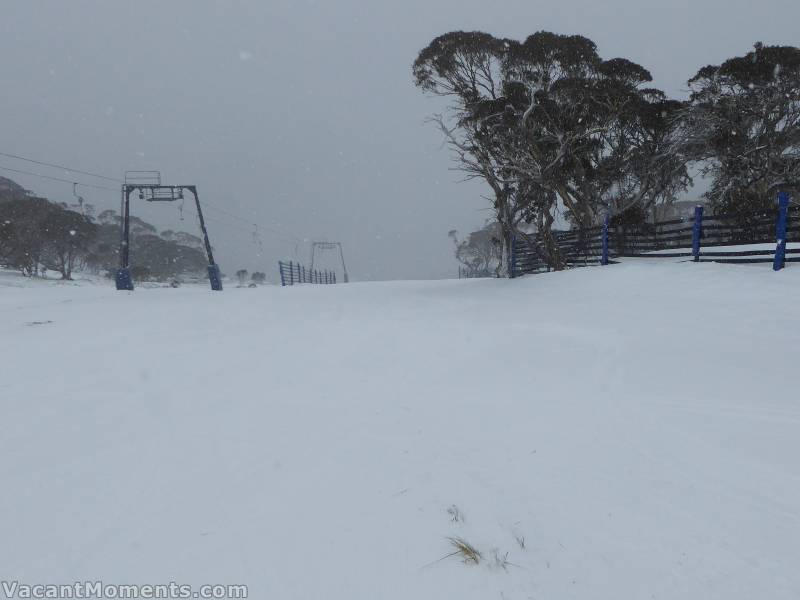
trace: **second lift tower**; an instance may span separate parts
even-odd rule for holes
[[[311,269],[313,272],[316,252],[318,250],[334,250],[338,249],[343,272],[343,279],[344,283],[348,283],[349,281],[348,275],[343,254],[342,246],[340,242],[312,242],[311,261]]]

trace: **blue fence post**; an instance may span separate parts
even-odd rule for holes
[[[602,250],[601,261],[601,265],[609,265],[609,242],[608,238],[609,222],[609,216],[607,213],[604,218],[602,230],[602,237],[601,244]]]
[[[281,283],[281,286],[286,286],[285,277],[284,275],[283,262],[281,261],[278,262],[279,266],[279,270]]]
[[[695,208],[693,231],[692,249],[693,261],[698,263],[700,259],[700,249],[702,233],[703,207],[704,206],[698,205]]]
[[[778,193],[778,214],[776,226],[776,247],[773,268],[777,272],[785,267],[786,242],[788,214],[789,194],[785,192]]]

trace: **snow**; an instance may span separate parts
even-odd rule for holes
[[[701,256],[706,253],[725,252],[760,251],[764,251],[764,255],[756,255],[748,256],[749,258],[758,257],[769,257],[774,253],[778,242],[772,242],[770,243],[746,244],[735,244],[720,246],[701,246],[700,252]],[[669,255],[679,253],[691,253],[692,249],[690,246],[681,248],[671,248],[647,252],[646,254],[653,255]],[[796,249],[800,250],[800,242],[787,242],[786,249]]]
[[[787,599],[800,596],[800,446],[796,356],[800,341],[800,269],[661,262],[620,264],[506,280],[474,280],[228,289],[214,294],[201,285],[116,292],[107,283],[30,282],[8,274],[0,278],[0,417],[2,577],[30,584],[102,580],[107,584],[248,584],[251,599],[416,599],[638,598]],[[483,554],[477,566],[452,556],[447,536],[460,536]]]

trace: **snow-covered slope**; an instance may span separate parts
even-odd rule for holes
[[[119,293],[100,285],[0,285],[0,482],[0,579],[46,584],[101,579],[107,583],[248,584],[251,599],[434,599],[619,598],[786,599],[800,597],[800,400],[797,375],[800,344],[800,267],[773,274],[768,266],[638,263],[505,280],[378,283],[286,288],[230,289],[219,295],[198,286]],[[455,557],[448,537],[461,537],[482,553],[479,565]]]

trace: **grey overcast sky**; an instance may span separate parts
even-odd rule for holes
[[[481,29],[499,36],[522,38],[538,30],[582,34],[594,40],[604,59],[622,55],[650,69],[657,86],[674,95],[682,95],[685,81],[701,67],[748,51],[754,42],[800,45],[800,0],[511,0],[295,1],[127,0],[1,0],[0,9],[0,151],[116,176],[129,169],[159,169],[170,183],[197,183],[201,196],[244,220],[209,210],[209,228],[222,270],[263,270],[273,277],[277,258],[308,258],[308,239],[342,241],[354,280],[451,277],[456,270],[448,230],[472,231],[489,216],[479,183],[461,183],[435,129],[423,120],[442,106],[413,87],[410,66],[418,51],[435,36],[448,31]],[[0,170],[1,174],[53,200],[71,200],[72,186]],[[190,217],[180,223],[177,209],[134,206],[134,212],[163,227],[193,229]],[[99,210],[118,207],[119,193],[85,189],[80,193]],[[0,166],[64,176],[61,172],[0,157]],[[259,224],[261,246],[254,241],[252,222]]]

